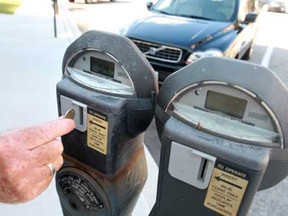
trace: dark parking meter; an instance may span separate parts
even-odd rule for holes
[[[288,92],[284,84],[269,70],[263,67],[235,60],[220,58],[204,58],[182,69],[165,80],[156,99],[156,111],[155,115],[158,134],[161,140],[161,153],[157,194],[157,199],[150,216],[161,216],[222,215],[227,216],[246,215],[257,190],[261,190],[274,186],[288,175],[288,152],[287,148],[288,124],[287,106]]]
[[[69,46],[64,56],[63,63],[63,78],[57,85],[57,94],[59,115],[65,114],[67,110],[74,109],[75,115],[76,129],[62,137],[64,148],[64,165],[56,174],[56,186],[64,215],[71,216],[78,215],[117,216],[121,215],[125,216],[130,215],[147,178],[147,170],[143,144],[143,133],[150,123],[154,115],[155,97],[158,90],[155,73],[150,65],[135,45],[126,38],[112,34],[94,31],[90,31],[84,34]]]

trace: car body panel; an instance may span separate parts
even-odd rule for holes
[[[199,52],[205,52],[210,49],[217,50],[222,53],[224,57],[241,59],[249,50],[253,45],[253,41],[257,31],[257,23],[253,22],[245,23],[241,7],[245,8],[248,3],[254,2],[254,0],[234,0],[236,6],[234,15],[226,19],[221,18],[213,19],[209,18],[206,12],[206,17],[198,17],[193,16],[189,17],[177,15],[177,11],[173,14],[163,13],[163,11],[153,10],[153,5],[151,10],[143,17],[134,21],[134,22],[128,29],[125,35],[134,41],[150,62],[155,70],[159,72],[159,80],[163,81],[167,75],[185,66],[188,58],[191,54]],[[173,48],[181,50],[181,60],[172,62],[164,59],[156,58],[152,55],[163,50],[167,45],[173,52]],[[151,43],[151,49],[141,47],[141,43]],[[159,0],[162,1],[175,1],[173,0]],[[218,2],[232,0],[219,0]],[[192,5],[194,0],[190,0]],[[215,0],[210,1],[215,3]],[[199,2],[204,0],[198,0]]]
[[[195,19],[190,19],[182,17],[172,16],[166,16],[159,14],[155,14],[151,13],[151,16],[145,17],[144,19],[137,21],[137,26],[131,27],[127,33],[131,38],[149,38],[149,41],[152,41],[156,43],[161,43],[169,45],[173,45],[177,44],[177,46],[186,49],[190,47],[194,44],[205,39],[207,35],[211,36],[219,34],[224,34],[226,28],[232,24],[230,23],[218,22]]]

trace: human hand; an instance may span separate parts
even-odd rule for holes
[[[59,118],[57,120],[32,127],[8,131],[4,133],[0,133],[0,202],[9,203],[17,203],[30,201],[35,198],[48,187],[53,177],[47,164],[52,163],[55,169],[59,170],[63,163],[63,159],[62,154],[63,150],[63,146],[58,137],[66,134],[75,128],[75,123],[72,119]]]

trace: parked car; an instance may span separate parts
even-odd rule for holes
[[[125,35],[131,39],[140,49],[145,55],[159,75],[159,82],[163,81],[166,77],[175,71],[200,58],[207,56],[213,56],[226,57],[240,59],[249,59],[252,53],[253,47],[253,43],[257,30],[257,22],[255,22],[257,17],[256,5],[258,5],[255,0],[158,0],[155,4],[151,3],[146,4],[149,10],[147,15],[133,22],[126,32]]]
[[[288,0],[260,0],[259,3],[260,8],[265,11],[273,11],[277,12],[288,13]]]

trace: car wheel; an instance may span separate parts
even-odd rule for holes
[[[251,58],[253,51],[253,41],[247,50],[244,54],[241,59],[244,60],[249,60]]]

